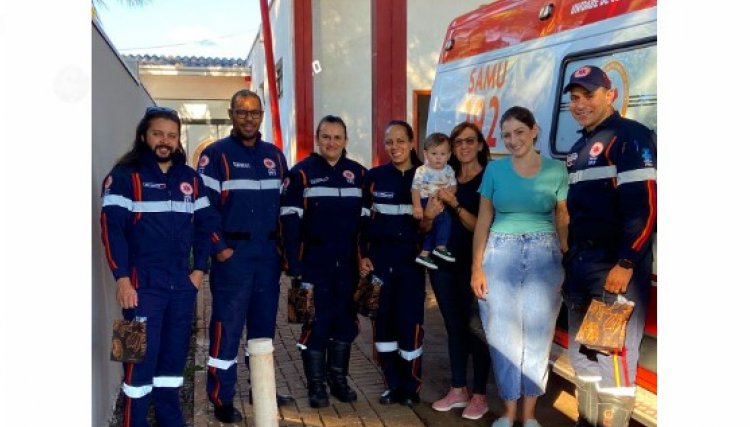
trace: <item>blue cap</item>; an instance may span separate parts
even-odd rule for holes
[[[571,76],[569,83],[564,88],[563,93],[567,93],[576,85],[580,86],[591,92],[600,87],[607,89],[611,89],[611,82],[608,76],[601,68],[591,65],[586,65],[576,70]]]

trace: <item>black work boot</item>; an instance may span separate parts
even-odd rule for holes
[[[592,427],[596,426],[597,420],[597,408],[598,404],[597,381],[586,381],[577,376],[574,379],[575,384],[579,416],[575,427]]]
[[[325,363],[326,355],[324,352],[307,349],[301,351],[304,371],[307,381],[308,395],[311,407],[316,408],[326,407],[330,405],[325,384]]]
[[[598,409],[597,414],[598,416],[597,427],[628,427],[631,415],[633,411],[635,403],[635,396],[616,396],[603,393],[599,393],[598,402]]]
[[[243,417],[241,413],[231,404],[225,405],[214,405],[214,414],[217,420],[221,421],[223,423],[235,423],[241,421]]]
[[[351,348],[351,344],[345,342],[334,340],[330,340],[328,344],[328,364],[327,377],[332,396],[334,396],[342,402],[353,402],[357,400],[357,393],[349,387],[346,377],[348,375],[348,371]]]

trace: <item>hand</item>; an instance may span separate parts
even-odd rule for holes
[[[606,291],[616,294],[626,293],[629,283],[633,273],[633,269],[623,268],[616,264],[610,271],[607,276],[604,287]]]
[[[365,277],[371,272],[374,270],[374,266],[369,258],[362,258],[359,263],[360,267],[360,275],[361,277]]]
[[[223,262],[230,258],[233,254],[233,249],[231,248],[226,248],[216,254],[216,258],[219,262]]]
[[[127,277],[123,277],[117,280],[116,299],[118,303],[122,308],[127,309],[134,308],[138,306],[138,296],[136,291],[132,285],[130,279]]]
[[[414,206],[413,209],[413,217],[418,220],[422,220],[424,216],[424,212],[422,207],[420,206]]]
[[[457,199],[454,194],[447,190],[448,189],[443,188],[438,190],[436,194],[438,199],[442,202],[452,207],[457,207],[459,203]]]
[[[191,282],[196,289],[200,290],[201,286],[203,282],[204,274],[204,272],[200,270],[194,270],[190,273],[189,277]]]
[[[478,298],[484,300],[487,294],[487,288],[486,277],[482,269],[472,271],[471,282],[471,287],[474,294]]]
[[[440,213],[445,209],[444,205],[438,198],[434,196],[430,196],[426,205],[424,212],[424,219],[433,219]]]
[[[561,252],[563,255],[567,253],[569,249],[567,241],[561,241],[560,244],[560,248]]]

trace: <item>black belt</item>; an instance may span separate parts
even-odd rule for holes
[[[244,240],[248,241],[251,240],[251,233],[249,232],[225,231],[221,234],[227,239],[234,240]],[[268,233],[268,240],[279,240],[279,235],[277,231],[273,231]]]

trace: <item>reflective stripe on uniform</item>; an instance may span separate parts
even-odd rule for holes
[[[313,197],[362,197],[362,190],[359,188],[343,188],[321,187],[311,187],[304,189],[304,197],[310,198]]]
[[[582,170],[569,174],[569,184],[574,184],[578,182],[610,178],[614,178],[617,174],[616,166],[612,165],[606,166],[594,167]]]
[[[133,212],[156,213],[170,212],[187,213],[193,213],[194,209],[193,202],[187,202],[166,200],[166,201],[133,202]]]
[[[281,180],[279,179],[251,180],[245,179],[232,180],[224,181],[221,186],[222,190],[260,190],[279,189],[281,186]]]
[[[398,345],[396,341],[393,341],[389,342],[375,342],[375,346],[378,352],[392,352],[398,350]]]
[[[280,208],[280,214],[281,216],[285,215],[289,215],[296,214],[301,218],[303,217],[304,213],[303,209],[296,207],[291,207],[285,206]]]
[[[220,369],[225,370],[229,369],[232,365],[236,364],[237,360],[236,358],[232,360],[225,360],[214,358],[209,356],[207,366],[214,367]]]
[[[170,387],[174,388],[179,387],[183,385],[184,378],[181,376],[161,376],[153,378],[153,387]]]
[[[361,211],[361,216],[368,217],[371,215],[371,211],[368,209],[363,207]]]
[[[196,211],[200,209],[208,207],[210,204],[209,199],[205,196],[204,196],[197,199],[194,204],[194,208]]]
[[[642,168],[628,171],[617,174],[617,181],[618,185],[634,182],[638,182],[652,180],[656,180],[656,169],[652,168]]]
[[[221,186],[219,181],[211,177],[204,174],[201,174],[201,178],[202,178],[205,186],[217,192],[221,192]]]
[[[413,213],[413,209],[412,205],[402,204],[397,205],[391,204],[380,204],[376,203],[372,206],[374,211],[386,215],[410,215]]]
[[[132,200],[120,195],[105,195],[102,199],[102,207],[111,206],[119,206],[124,208],[131,212],[133,208],[132,205],[133,204]]]
[[[148,394],[152,391],[152,385],[133,386],[123,383],[122,388],[125,395],[131,398],[140,398]]]
[[[415,359],[419,357],[423,354],[423,347],[419,347],[419,348],[412,351],[408,351],[400,349],[399,350],[399,355],[404,359],[408,361],[414,360]]]

